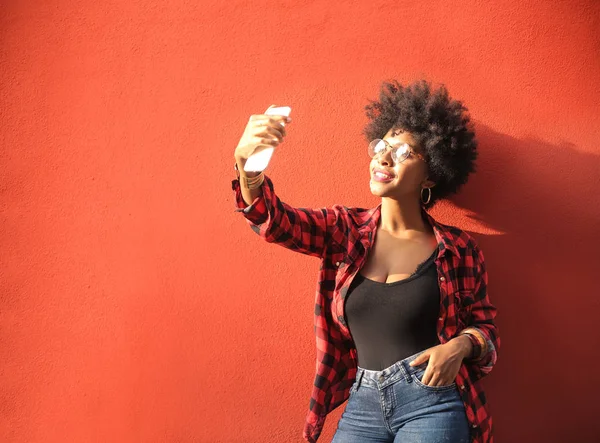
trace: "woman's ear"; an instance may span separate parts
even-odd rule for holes
[[[427,179],[421,183],[421,186],[424,187],[429,187],[427,188],[433,187],[437,184],[428,179]]]

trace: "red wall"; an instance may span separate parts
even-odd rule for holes
[[[600,7],[598,1],[448,1],[292,2],[29,1],[3,1],[0,17],[1,215],[0,341],[0,442],[299,442],[315,370],[313,307],[319,261],[261,241],[233,209],[233,152],[250,114],[263,112],[270,104],[291,105],[293,121],[268,170],[280,198],[296,206],[350,205],[372,207],[380,202],[370,194],[366,143],[360,133],[366,121],[363,108],[385,78],[411,81],[420,76],[444,85],[470,108],[480,142],[479,170],[459,196],[432,212],[440,220],[476,234],[488,262],[490,296],[498,308],[503,345],[496,368],[485,383],[496,426],[496,443],[593,441],[600,433],[597,417],[598,315],[599,156]],[[330,441],[344,406],[329,414],[321,440]]]

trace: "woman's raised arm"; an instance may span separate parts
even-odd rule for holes
[[[317,209],[301,208],[296,208],[284,202],[275,194],[273,183],[265,173],[263,185],[259,188],[260,193],[249,206],[245,203],[238,178],[232,181],[232,189],[235,193],[236,211],[242,213],[253,231],[266,241],[277,244],[288,249],[308,255],[322,257],[331,241],[343,242],[342,238],[347,224],[343,206],[337,205]]]
[[[235,193],[236,211],[242,212],[253,231],[266,241],[277,244],[303,254],[322,257],[331,240],[345,232],[347,220],[341,213],[346,209],[339,204],[329,208],[312,209],[306,208],[295,208],[280,200],[275,193],[272,181],[265,175],[262,184],[251,185],[241,186],[240,179],[253,178],[260,174],[244,171],[244,166],[248,158],[262,147],[277,147],[286,135],[285,124],[291,121],[289,117],[273,115],[255,114],[250,117],[234,154],[235,162],[239,176],[232,181],[232,189]]]

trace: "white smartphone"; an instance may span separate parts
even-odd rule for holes
[[[244,171],[248,171],[259,172],[264,170],[268,166],[274,150],[274,147],[267,147],[252,155],[248,158],[244,166]],[[290,106],[288,106],[270,108],[264,113],[267,115],[276,115],[289,116],[291,111]],[[285,126],[284,122],[281,123]]]

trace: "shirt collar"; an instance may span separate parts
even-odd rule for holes
[[[461,256],[455,244],[455,237],[450,230],[450,227],[438,222],[422,207],[421,208],[422,217],[427,220],[432,227],[436,238],[438,242],[440,256],[447,250],[460,258]],[[381,214],[381,208],[382,204],[381,203],[368,211],[369,215],[369,228],[372,232],[376,228]]]

